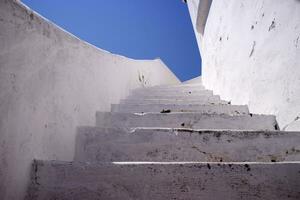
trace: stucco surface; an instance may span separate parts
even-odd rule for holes
[[[208,89],[212,89],[216,94],[220,94],[222,99],[228,100],[235,104],[245,104],[249,105],[250,112],[262,114],[272,114],[276,115],[281,129],[286,130],[300,130],[299,116],[300,116],[300,0],[290,0],[286,1],[278,0],[253,0],[249,1],[239,0],[213,0],[202,40],[197,42],[201,50],[202,62],[202,79],[203,83]],[[196,4],[197,0],[192,0],[189,4],[190,7]],[[195,15],[193,11],[191,13],[192,22]],[[200,34],[196,32],[198,39]]]
[[[134,60],[104,51],[84,42],[61,29],[24,6],[19,1],[5,0],[0,0],[0,144],[0,200],[18,200],[23,198],[29,178],[30,166],[33,159],[66,160],[72,160],[74,153],[76,126],[85,125],[93,125],[95,121],[94,116],[96,110],[109,111],[111,103],[116,103],[127,95],[131,89],[164,84],[175,84],[180,82],[160,60]]]

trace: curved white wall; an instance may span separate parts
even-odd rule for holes
[[[39,159],[72,160],[74,152],[75,132],[77,126],[94,124],[96,110],[109,111],[111,103],[116,103],[127,95],[129,90],[140,87],[167,84],[175,84],[180,82],[169,69],[159,60],[135,60],[112,54],[94,47],[69,34],[16,1],[8,0],[0,0],[0,7],[0,149],[0,199],[7,200],[18,200],[23,198],[29,178],[30,164],[34,158]]]
[[[281,129],[290,130],[300,130],[300,20],[300,0],[253,0],[249,1],[237,0],[213,0],[209,13],[203,37],[198,42],[199,48],[201,48],[202,64],[202,77],[203,83],[208,89],[212,89],[215,93],[220,94],[223,99],[230,100],[235,104],[248,104],[251,112],[256,113],[272,114],[276,115]],[[193,2],[198,0],[190,0],[189,6],[193,6]],[[190,17],[194,18],[193,13]]]

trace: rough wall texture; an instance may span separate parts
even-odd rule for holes
[[[170,84],[178,83],[178,80],[160,60],[146,61],[138,61],[115,55],[96,48],[67,33],[27,8],[17,1],[7,0],[0,0],[0,144],[0,200],[19,200],[23,198],[29,179],[30,164],[34,158],[43,159],[72,160],[74,152],[75,130],[78,125],[94,125],[96,110],[108,111],[111,103],[116,103],[127,95],[130,89],[151,85]]]
[[[223,99],[230,100],[236,104],[248,104],[251,112],[269,114],[275,114],[279,123],[281,129],[290,130],[300,130],[300,20],[300,0],[237,0],[213,0],[206,25],[204,34],[201,41],[197,40],[201,49],[202,63],[202,79],[203,83],[208,89],[212,89],[215,93],[220,94]],[[193,6],[192,2],[197,0],[192,0],[189,6]],[[191,13],[192,20],[195,15]]]

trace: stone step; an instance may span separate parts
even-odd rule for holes
[[[101,127],[116,128],[146,127],[155,127],[178,128],[183,128],[206,129],[225,129],[248,130],[275,130],[277,127],[277,123],[275,117],[270,115],[242,115],[238,116],[222,115],[209,114],[189,113],[146,113],[142,114],[132,113],[125,113],[103,112],[96,112],[96,125]]]
[[[213,93],[212,91],[208,90],[195,90],[197,91],[191,90],[186,90],[180,91],[182,90],[163,91],[154,91],[140,90],[138,91],[133,91],[132,90],[131,95],[149,95],[153,96],[158,95],[162,96],[167,95],[165,96],[176,95],[212,95]]]
[[[193,89],[197,89],[197,90],[201,89],[202,90],[206,88],[201,84],[181,84],[179,85],[168,85],[160,86],[146,87],[134,89],[137,91],[142,90],[178,90]]]
[[[150,88],[138,89],[132,90],[133,94],[135,92],[166,92],[164,93],[171,92],[188,92],[186,93],[192,92],[190,93],[197,92],[202,92],[207,89],[201,87],[186,87],[184,88],[179,89],[177,88]]]
[[[177,88],[184,87],[194,87],[203,86],[203,84],[201,83],[181,83],[179,84],[174,84],[164,85],[160,85],[149,87],[147,88],[153,88],[160,87],[158,88],[171,87],[179,87]]]
[[[187,100],[169,99],[124,99],[120,100],[120,104],[173,104],[177,105],[188,104],[190,105],[195,104],[207,104],[205,105],[214,104],[228,104],[228,102],[226,101],[220,100],[220,97],[218,96],[211,96],[209,97],[204,97],[200,99],[194,100]]]
[[[264,131],[222,131],[182,129],[142,128],[138,128],[131,131],[127,131],[120,129],[115,129],[95,127],[79,127],[77,131],[75,161],[103,162],[120,161],[182,161],[221,162],[246,162],[244,161],[258,162],[300,161],[300,132]]]
[[[244,105],[230,105],[226,104],[216,105],[201,105],[195,104],[191,105],[187,105],[181,104],[183,105],[161,104],[112,104],[111,107],[111,111],[114,112],[124,112],[131,113],[129,112],[137,113],[158,112],[160,112],[164,110],[170,110],[170,112],[193,112],[211,114],[221,114],[236,115],[240,115],[249,114],[248,106]]]
[[[159,100],[164,99],[174,100],[187,101],[193,100],[193,101],[201,99],[205,99],[214,98],[219,99],[221,98],[217,95],[206,94],[200,95],[191,95],[193,94],[187,95],[152,95],[148,94],[146,95],[129,95],[126,99],[130,100],[134,100],[136,99],[140,100],[151,99],[155,99]]]
[[[93,200],[97,199],[110,200],[150,200],[170,199],[199,200],[212,200],[216,199],[229,200],[237,200],[244,199],[259,200],[263,199],[300,200],[300,166],[298,162],[280,163],[188,163],[181,162],[177,163],[104,163],[97,164],[51,161],[35,161],[33,165],[32,180],[27,200],[64,200],[68,199],[77,200]]]

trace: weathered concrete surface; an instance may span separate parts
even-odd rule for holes
[[[133,113],[126,113],[96,112],[96,126],[104,127],[113,128],[111,127],[120,128],[143,127],[155,127],[178,128],[184,128],[207,129],[223,129],[246,130],[273,130],[277,129],[277,124],[276,120],[274,116],[258,115],[240,115],[232,116],[223,114],[223,115],[206,114],[192,113],[181,112],[181,113],[148,113],[141,114]]]
[[[164,162],[185,161],[218,162],[268,162],[291,161],[300,161],[300,132],[260,131],[224,131],[181,129],[138,128],[131,131],[127,131],[120,129],[92,127],[81,127],[77,129],[75,161],[102,162],[125,161],[151,161]]]
[[[237,105],[222,104],[216,105],[199,105],[195,104],[191,105],[187,105],[163,104],[112,104],[111,107],[111,112],[122,112],[129,113],[131,112],[136,113],[157,112],[161,112],[164,110],[169,110],[172,112],[193,112],[211,114],[221,114],[236,115],[240,115],[249,114],[248,107],[244,105],[239,106]]]
[[[191,89],[195,89],[204,90],[205,88],[201,82],[196,82],[198,83],[186,83],[176,84],[160,85],[144,88],[139,88],[134,90],[147,90],[145,91],[154,90],[170,90],[177,89],[175,90],[181,89],[179,90]]]
[[[152,95],[148,93],[140,94],[132,94],[127,97],[127,99],[169,99],[188,100],[186,101],[193,100],[198,100],[202,98],[207,98],[213,96],[212,91],[211,93],[195,94],[182,94],[166,95],[168,94],[160,95]],[[218,97],[219,99],[219,96]]]
[[[157,95],[167,95],[165,96],[172,95],[199,95],[208,94],[212,94],[212,91],[210,90],[184,90],[162,91],[158,91],[152,90],[151,92],[142,90],[135,90],[130,93],[133,95],[149,95],[149,94],[154,96]]]
[[[132,99],[132,102],[137,101],[145,100],[146,102],[147,100],[154,101],[164,101],[168,100],[169,102],[174,101],[174,102],[178,101],[181,102],[185,101],[188,105],[188,102],[193,101],[191,102],[202,100],[220,100],[220,97],[217,95],[189,95],[191,96],[185,95],[180,95],[176,96],[171,95],[165,96],[144,96],[140,95],[140,96],[135,95],[131,95],[126,98],[126,101],[131,101]]]
[[[220,100],[220,96],[213,95],[213,93],[211,90],[207,90],[199,83],[195,84],[184,84],[168,86],[161,86],[151,87],[144,89],[136,89],[131,92],[129,96],[127,96],[127,100],[144,100],[148,99],[159,100],[179,100],[188,102],[188,101],[192,100],[196,100],[213,99]],[[203,89],[198,89],[201,88]]]
[[[109,53],[86,43],[66,32],[22,5],[19,1],[9,0],[0,0],[0,114],[0,200],[18,200],[23,199],[29,178],[30,165],[33,158],[70,160],[74,157],[75,131],[77,125],[92,125],[94,121],[94,114],[95,110],[109,111],[111,103],[116,103],[127,95],[132,89],[163,84],[177,84],[178,80],[160,60],[138,61]]]
[[[220,97],[217,95],[213,95],[215,96],[202,96],[201,98],[195,99],[191,99],[185,98],[177,99],[173,98],[169,99],[165,98],[166,99],[154,99],[150,98],[145,99],[137,98],[136,99],[132,98],[128,99],[124,99],[120,100],[120,103],[123,104],[174,104],[178,105],[183,104],[222,104],[228,104],[228,102],[223,100],[220,100]]]
[[[221,199],[226,200],[235,200],[244,199],[259,200],[263,199],[298,200],[300,197],[300,164],[298,163],[191,163],[139,163],[116,163],[90,164],[49,161],[36,161],[33,167],[34,169],[32,177],[32,191],[27,199],[34,200],[48,200],[53,199],[60,200],[71,199],[76,200],[89,199],[122,200],[150,200],[167,199],[190,200],[194,199],[209,200]]]
[[[141,88],[133,90],[133,92],[145,91],[146,92],[171,92],[175,91],[179,92],[200,92],[205,89],[202,85],[198,85],[198,87],[197,88],[194,84],[190,86],[175,87],[177,86],[169,87],[157,87]]]
[[[286,130],[300,130],[300,123],[298,123],[300,115],[300,20],[300,0],[290,0],[286,1],[278,0],[254,0],[248,1],[238,0],[214,0],[211,6],[203,37],[196,30],[197,9],[200,0],[189,0],[188,3],[191,16],[202,57],[202,80],[205,87],[213,90],[215,94],[220,94],[222,99],[229,100],[236,104],[248,104],[251,112],[261,114],[275,114],[281,128],[286,127]]]

